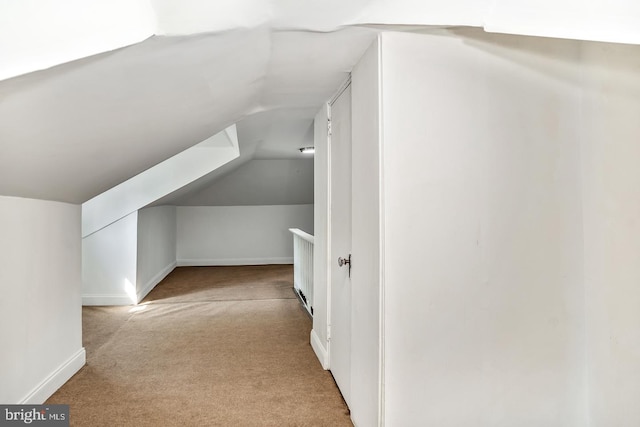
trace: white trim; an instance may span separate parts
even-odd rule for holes
[[[332,205],[331,201],[332,197],[332,155],[331,132],[327,132],[327,175],[326,179],[327,183],[327,207],[326,211],[327,219],[325,258],[325,265],[321,267],[326,269],[326,335],[327,339],[326,348],[326,364],[329,370],[331,362],[331,312],[332,306],[331,302],[332,294],[332,276],[331,261],[332,253],[331,249],[332,241]],[[331,123],[332,113],[332,103],[327,103],[327,112],[328,122]],[[340,95],[343,92],[339,91]],[[350,84],[350,77],[348,81]]]
[[[379,260],[379,337],[379,373],[378,420],[378,425],[382,427],[386,424],[386,346],[385,340],[386,328],[385,320],[386,306],[385,267],[385,243],[386,239],[385,232],[385,195],[384,186],[385,182],[384,155],[385,142],[384,137],[384,115],[383,62],[382,35],[378,34],[377,40],[378,91],[378,115],[379,123],[378,136],[379,140],[378,149],[379,175],[378,179],[379,204],[378,208],[379,212],[379,243],[380,247]]]
[[[293,257],[276,257],[272,258],[239,258],[217,259],[181,259],[177,260],[177,266],[221,266],[244,265],[257,265],[280,264],[293,264]]]
[[[147,282],[147,283],[142,289],[137,292],[137,303],[141,302],[149,293],[159,283],[170,273],[176,268],[178,262],[173,261],[164,268],[157,274]]]
[[[132,301],[131,297],[125,294],[91,294],[87,295],[82,295],[82,306],[122,306],[131,305],[135,303]]]
[[[313,244],[314,242],[314,236],[299,229],[295,228],[292,228],[288,229],[291,233],[298,236],[304,240]]]
[[[323,369],[328,370],[329,366],[328,354],[316,332],[312,329],[310,336],[310,342],[311,346],[315,353],[323,368]]]
[[[44,380],[37,386],[24,398],[18,404],[42,404],[86,364],[86,353],[83,347],[70,358],[55,370]]]
[[[337,91],[330,99],[328,102],[328,105],[331,106],[333,105],[346,89],[350,86],[352,76],[350,72],[349,74],[345,80],[341,85]]]

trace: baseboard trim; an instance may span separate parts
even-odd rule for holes
[[[43,381],[30,392],[19,404],[42,404],[86,364],[86,353],[83,347],[70,358],[53,372]]]
[[[274,257],[270,258],[239,258],[217,259],[179,259],[177,262],[177,266],[221,266],[244,265],[258,265],[281,264],[293,264],[293,257]]]
[[[149,293],[159,283],[170,273],[175,269],[177,265],[177,261],[173,261],[162,269],[162,270],[146,283],[144,287],[139,291],[137,293],[137,303],[140,303]]]
[[[82,306],[122,306],[131,305],[135,303],[130,296],[126,295],[120,295],[116,294],[108,295],[97,294],[95,295],[82,295]]]
[[[320,339],[313,328],[310,335],[310,342],[315,354],[322,365],[323,369],[328,370],[329,368],[328,360],[328,356],[327,352],[325,348],[322,344]]]

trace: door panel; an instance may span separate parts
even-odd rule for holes
[[[348,265],[340,267],[338,263],[338,257],[348,258],[351,249],[351,88],[349,85],[331,106],[330,165],[330,244],[329,257],[331,265],[330,276],[331,297],[330,302],[330,369],[348,405],[350,401],[351,351],[351,284]]]

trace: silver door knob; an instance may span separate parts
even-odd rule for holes
[[[348,258],[344,258],[340,257],[338,259],[338,265],[341,267],[348,265],[348,274],[350,278],[351,264],[351,254],[349,254]]]

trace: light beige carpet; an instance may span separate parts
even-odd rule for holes
[[[322,369],[309,344],[311,321],[292,292],[292,266],[245,266],[241,267],[179,267],[156,287],[140,305],[128,307],[83,307],[84,344],[87,351],[87,365],[46,402],[52,404],[70,404],[71,425],[78,426],[351,426],[348,411],[330,374]]]

